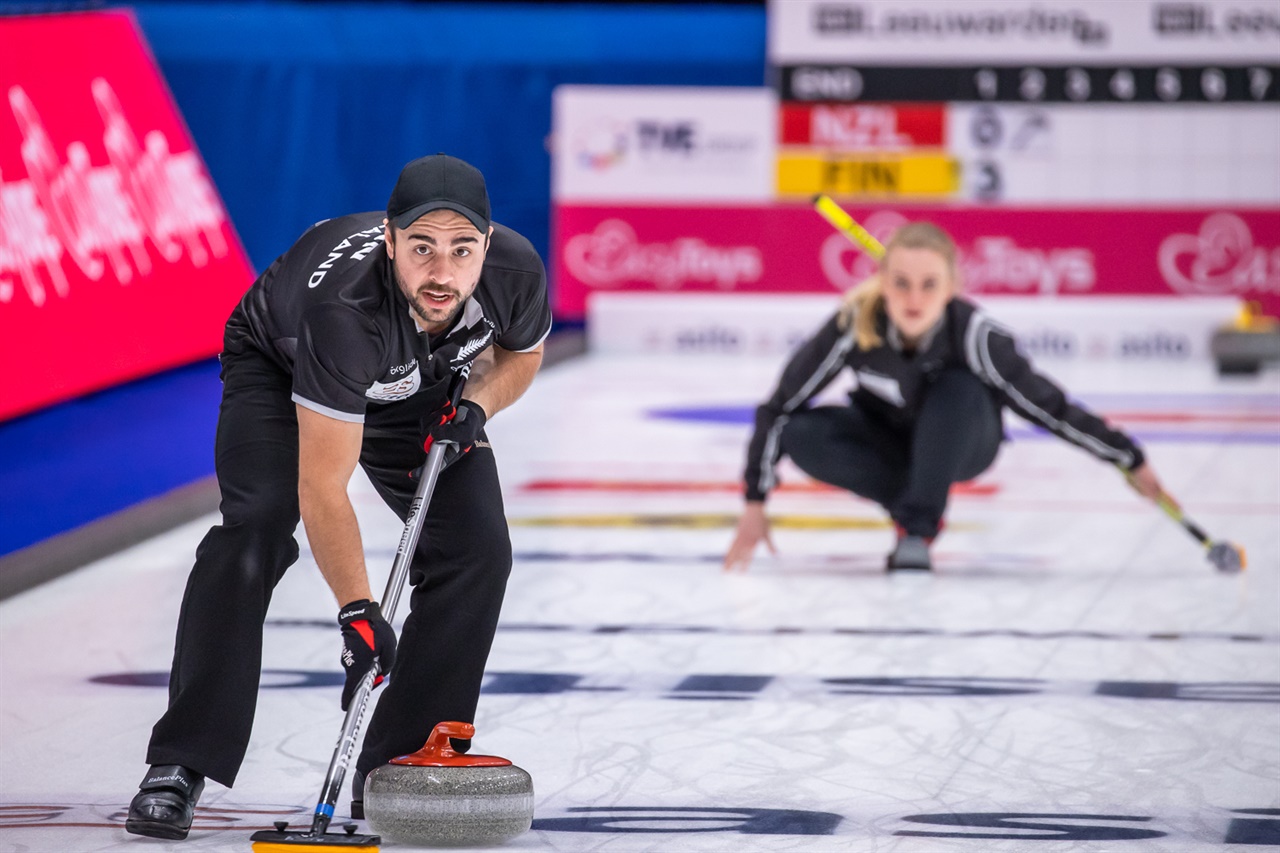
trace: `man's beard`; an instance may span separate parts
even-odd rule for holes
[[[412,312],[424,322],[432,325],[443,324],[446,329],[452,326],[462,311],[466,301],[459,292],[450,288],[436,288],[434,289],[446,290],[455,297],[456,303],[447,316],[442,319],[435,319],[428,314],[428,309],[419,302],[419,294],[421,289],[412,292],[413,296],[409,297],[404,281],[394,263],[391,263],[391,269],[398,288],[406,297]]]
[[[437,319],[430,316],[427,309],[415,299],[410,301],[411,310],[423,321],[430,324],[442,324],[446,327],[451,327],[462,312],[465,302],[456,291],[450,291],[457,298],[457,302],[447,316],[442,319]]]

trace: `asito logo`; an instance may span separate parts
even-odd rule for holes
[[[712,325],[683,328],[676,330],[673,336],[675,349],[682,352],[703,352],[736,353],[742,349],[741,331],[731,327],[712,324]]]
[[[1038,328],[1028,334],[1019,334],[1017,340],[1019,347],[1033,358],[1059,358],[1066,359],[1075,358],[1082,350],[1076,335],[1070,330],[1047,327]]]
[[[1139,359],[1147,359],[1184,360],[1190,357],[1193,347],[1186,335],[1171,331],[1156,331],[1147,333],[1135,333],[1122,336],[1118,345],[1120,358]]]

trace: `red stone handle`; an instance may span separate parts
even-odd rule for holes
[[[512,765],[510,760],[496,756],[484,755],[474,755],[459,753],[452,748],[450,738],[471,739],[475,733],[475,726],[469,723],[453,721],[437,723],[423,748],[414,753],[394,758],[388,763],[399,765],[418,766],[487,767]]]

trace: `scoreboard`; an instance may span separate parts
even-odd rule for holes
[[[1096,66],[1046,64],[912,67],[804,64],[777,69],[779,90],[783,100],[886,101],[1008,101],[1062,103],[1170,103],[1277,102],[1277,65],[1260,63],[1253,64],[1141,65],[1136,64]]]
[[[1143,340],[1189,339],[1187,328],[1153,324],[1148,313],[1162,306],[1192,311],[1186,298],[1257,301],[1268,314],[1280,315],[1280,0],[771,0],[768,9],[769,87],[700,89],[559,87],[553,105],[555,237],[552,265],[560,316],[582,317],[592,296],[605,292],[736,294],[841,292],[867,277],[875,265],[812,212],[812,195],[828,193],[882,241],[905,220],[933,220],[956,239],[965,291],[979,297],[1016,297],[1044,315],[1104,316]],[[1159,347],[1104,349],[1155,353]]]
[[[820,192],[841,196],[1027,203],[1101,203],[1208,204],[1229,202],[1264,204],[1280,202],[1280,109],[1232,103],[1167,106],[1114,104],[1027,104],[1000,102],[810,104],[785,101],[781,108],[778,191],[781,196],[805,196]]]
[[[1280,108],[1232,104],[1187,104],[1178,106],[965,104],[952,104],[948,111],[947,146],[963,166],[963,196],[984,202],[1047,203],[1273,204],[1280,200]]]
[[[785,198],[824,193],[855,199],[1054,205],[1280,205],[1280,2],[1163,2],[1159,0],[1080,0],[1056,7],[1016,0],[859,0],[773,0],[769,7],[770,80],[781,102],[777,193]]]

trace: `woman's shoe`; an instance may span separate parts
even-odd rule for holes
[[[919,536],[904,535],[900,537],[894,550],[888,557],[886,567],[890,571],[906,570],[923,571],[931,571],[931,560],[929,552],[930,540]]]

